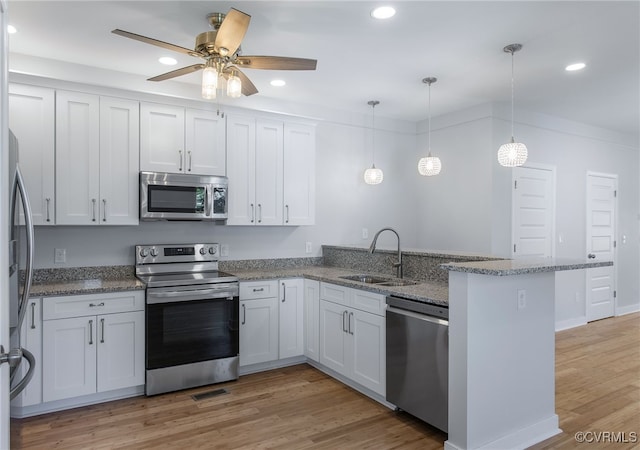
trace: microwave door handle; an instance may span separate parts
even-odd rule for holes
[[[212,187],[208,185],[205,190],[206,194],[205,203],[205,214],[208,218],[213,216],[213,196]]]

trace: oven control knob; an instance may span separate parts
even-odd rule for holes
[[[148,251],[148,249],[144,248],[143,247],[140,251],[140,256],[144,258],[145,257],[149,254]]]
[[[206,253],[206,248],[202,247],[203,248],[200,248],[199,252],[201,255],[205,255]]]
[[[159,256],[158,255],[158,253],[156,249],[154,248],[153,247],[150,251],[150,255],[153,257]]]
[[[209,252],[211,255],[215,255],[216,253],[216,247],[211,247],[209,248]]]

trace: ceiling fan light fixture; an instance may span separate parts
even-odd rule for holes
[[[230,74],[227,80],[227,96],[231,98],[237,98],[241,97],[242,93],[242,83],[240,78],[236,75],[235,71]]]
[[[205,99],[215,99],[218,85],[218,73],[215,67],[208,66],[203,69],[202,82],[202,97]]]

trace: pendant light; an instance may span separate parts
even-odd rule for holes
[[[383,173],[381,169],[375,167],[374,159],[375,155],[375,106],[379,104],[380,102],[376,100],[372,100],[366,103],[372,107],[372,167],[365,170],[364,175],[364,179],[365,183],[372,185],[379,184],[383,181]]]
[[[431,132],[431,84],[436,82],[438,78],[432,77],[427,77],[422,80],[423,83],[428,84],[429,88],[428,105],[428,156],[420,159],[418,163],[418,170],[421,175],[426,176],[431,176],[438,175],[441,170],[441,163],[440,158],[431,154],[430,142],[431,142],[430,136]]]
[[[511,93],[511,142],[501,145],[498,151],[498,161],[502,166],[511,167],[521,166],[527,161],[528,151],[526,145],[515,141],[513,136],[514,126],[514,53],[522,49],[522,44],[511,44],[504,47],[503,51],[507,53],[511,53],[512,60]]]

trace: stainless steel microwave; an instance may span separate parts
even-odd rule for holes
[[[187,174],[179,174],[155,172],[140,172],[140,220],[223,221],[227,219],[228,213],[227,201],[228,197],[228,178],[223,176],[211,176]]]

